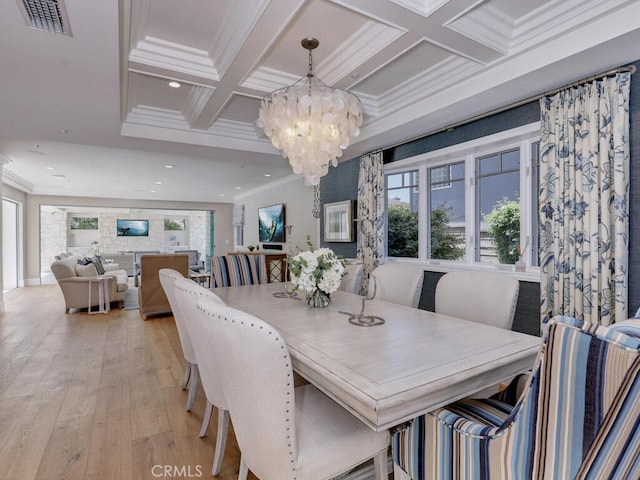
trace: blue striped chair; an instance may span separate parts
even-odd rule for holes
[[[211,260],[212,287],[219,287],[267,283],[266,260],[264,254],[256,255],[234,254],[223,256],[213,256]]]
[[[586,323],[569,317],[556,317],[549,324],[532,374],[515,406],[493,399],[465,399],[415,419],[394,432],[392,440],[395,479],[432,480],[455,479],[510,480],[539,479],[605,479],[628,480],[640,478],[640,320],[625,321],[608,328]]]

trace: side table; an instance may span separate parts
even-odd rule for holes
[[[88,314],[94,314],[99,313],[108,314],[110,310],[109,284],[111,277],[105,276],[107,277],[90,277],[89,282],[88,307]],[[94,284],[97,284],[98,300],[97,310],[92,310],[92,292]]]
[[[211,273],[205,272],[197,272],[189,271],[189,278],[193,280],[203,287],[210,288],[211,286]]]

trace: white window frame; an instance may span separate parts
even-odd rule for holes
[[[470,269],[477,270],[497,270],[510,272],[522,280],[539,282],[539,267],[530,265],[530,252],[532,237],[532,220],[531,209],[538,192],[532,192],[532,144],[540,140],[540,122],[526,125],[438,150],[418,155],[385,165],[384,170],[385,175],[401,173],[412,170],[418,170],[419,198],[419,248],[418,259],[390,258],[395,261],[417,263],[435,271],[446,271]],[[475,208],[475,159],[481,157],[517,148],[520,150],[520,181],[521,229],[520,245],[527,245],[528,252],[522,257],[526,264],[526,272],[514,272],[514,265],[499,265],[475,262],[476,213]],[[465,233],[466,237],[465,252],[465,260],[461,261],[428,259],[428,233],[427,216],[424,212],[429,212],[427,185],[427,169],[461,161],[465,162]]]

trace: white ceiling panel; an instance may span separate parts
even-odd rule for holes
[[[321,44],[313,53],[315,74],[325,83],[354,91],[362,100],[366,114],[361,133],[341,158],[348,159],[422,134],[588,75],[640,59],[637,46],[640,35],[640,0],[176,0],[66,1],[72,37],[27,28],[15,0],[2,0],[6,5],[0,20],[0,58],[2,85],[0,92],[0,161],[11,184],[32,193],[201,201],[233,201],[233,196],[292,175],[287,163],[255,125],[261,96],[304,77],[308,66],[307,52],[299,44],[304,37],[316,37]],[[182,88],[170,89],[169,80],[180,80]],[[163,169],[166,164],[176,165],[170,172]]]

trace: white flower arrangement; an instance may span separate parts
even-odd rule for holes
[[[310,293],[317,289],[329,295],[334,292],[339,288],[342,277],[346,274],[346,270],[344,260],[338,258],[334,252],[328,248],[313,249],[310,243],[311,250],[300,252],[289,260],[289,270],[291,274],[291,281],[294,286],[294,290],[303,290]]]

